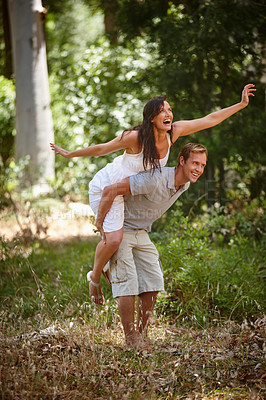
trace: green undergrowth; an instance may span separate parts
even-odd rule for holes
[[[262,313],[265,309],[265,235],[260,228],[262,218],[249,221],[240,213],[236,217],[213,214],[207,219],[198,219],[193,221],[179,213],[173,212],[171,223],[164,229],[163,242],[157,232],[155,236],[164,271],[165,283],[167,290],[159,299],[159,307],[166,317],[181,321],[195,321],[204,326],[214,319],[223,320],[234,320],[240,322],[246,318],[252,320]],[[241,220],[242,231],[235,225]],[[255,234],[259,234],[260,238],[256,240]]]
[[[93,312],[89,295],[88,285],[86,281],[86,274],[92,267],[97,240],[92,241],[75,241],[71,243],[59,243],[47,246],[44,242],[37,241],[26,246],[19,242],[7,243],[2,241],[1,281],[0,286],[2,314],[15,325],[22,321],[31,320],[31,326],[38,325],[39,316],[44,315],[50,320],[55,320],[80,316],[88,319]],[[111,298],[111,291],[103,281],[102,285],[106,299]],[[112,311],[111,306],[110,315]]]

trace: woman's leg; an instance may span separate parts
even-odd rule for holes
[[[96,248],[94,262],[94,266],[90,276],[92,281],[96,284],[100,282],[100,279],[103,268],[113,255],[118,248],[122,240],[123,236],[123,227],[122,229],[112,232],[106,232],[106,243],[105,245],[102,239],[98,244]],[[104,301],[103,296],[101,289],[94,286],[90,283],[89,288],[90,297],[95,304],[102,305]],[[98,297],[97,293],[97,289],[100,290],[101,298]]]

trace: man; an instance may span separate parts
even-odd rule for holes
[[[118,306],[127,345],[137,347],[143,338],[146,338],[149,318],[154,308],[158,292],[164,290],[163,274],[160,264],[158,252],[148,236],[152,223],[162,215],[179,197],[182,193],[188,189],[191,183],[195,183],[202,174],[206,165],[207,157],[207,149],[201,144],[189,143],[182,148],[178,158],[179,164],[175,167],[165,167],[160,170],[143,172],[125,179],[104,189],[99,208],[96,224],[105,241],[105,237],[102,227],[103,221],[114,200],[117,195],[124,195],[125,205],[125,212],[123,232],[123,239],[118,250],[112,258],[110,264],[110,270],[113,296],[118,298]],[[134,322],[135,296],[138,296],[137,313],[137,330]]]

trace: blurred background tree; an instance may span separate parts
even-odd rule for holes
[[[213,129],[184,138],[180,138],[172,149],[169,165],[174,165],[181,146],[190,141],[197,141],[206,145],[209,151],[206,175],[182,200],[184,212],[192,208],[195,213],[203,206],[222,205],[229,201],[248,200],[255,197],[261,203],[265,192],[265,56],[265,42],[264,3],[260,1],[242,0],[211,1],[109,0],[68,0],[64,2],[45,0],[42,5],[48,9],[46,21],[46,37],[55,139],[58,144],[70,149],[107,141],[131,126],[141,122],[143,105],[154,95],[165,94],[173,108],[175,120],[201,117],[216,109],[228,106],[239,101],[243,86],[250,82],[256,84],[257,92],[249,107]],[[60,194],[69,193],[78,197],[87,197],[88,181],[97,170],[113,159],[116,154],[105,157],[68,160],[56,157],[57,179],[53,182]],[[14,130],[10,117],[0,121],[5,130],[1,129],[0,138],[3,142],[3,132],[8,132],[13,138]],[[12,116],[12,96],[3,89],[2,101],[9,105]],[[4,57],[3,30],[0,26],[0,55]],[[1,56],[0,67],[3,76],[6,67]],[[9,144],[9,157],[12,157],[12,148]],[[4,160],[9,160],[5,152]]]
[[[46,179],[54,176],[54,156],[49,150],[49,142],[54,140],[50,102],[48,76],[46,54],[46,49],[43,25],[46,11],[42,6],[41,0],[35,0],[31,2],[15,0],[2,0],[3,29],[5,46],[5,60],[4,73],[7,78],[14,78],[16,93],[16,108],[15,123],[16,127],[15,148],[16,161],[24,157],[29,157],[29,168],[25,177],[27,182],[37,191],[47,191],[47,184]],[[11,142],[11,135],[5,132],[4,152],[10,147]]]

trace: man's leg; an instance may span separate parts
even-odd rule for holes
[[[112,286],[112,290],[114,298],[118,298],[118,308],[125,336],[126,345],[130,346],[137,347],[139,334],[135,327],[135,296],[139,294],[138,287],[138,280],[132,250],[135,244],[135,232],[124,232],[122,241],[119,248],[110,261],[110,270]]]
[[[134,248],[133,251],[134,258],[137,270],[139,285],[139,293],[140,291],[137,310],[137,324],[138,330],[142,335],[144,339],[146,339],[149,320],[152,314],[157,297],[158,292],[164,290],[163,273],[159,258],[159,254],[156,248],[145,231],[139,231],[137,237],[137,244]]]
[[[152,314],[156,301],[158,293],[158,291],[154,291],[152,292],[147,292],[140,294],[138,298],[137,311],[137,325],[139,333],[141,333],[144,340],[147,336],[147,332],[149,320]]]
[[[137,346],[139,342],[139,334],[135,329],[134,321],[135,303],[135,296],[120,296],[118,299],[118,308],[125,335],[126,344],[129,346]]]

